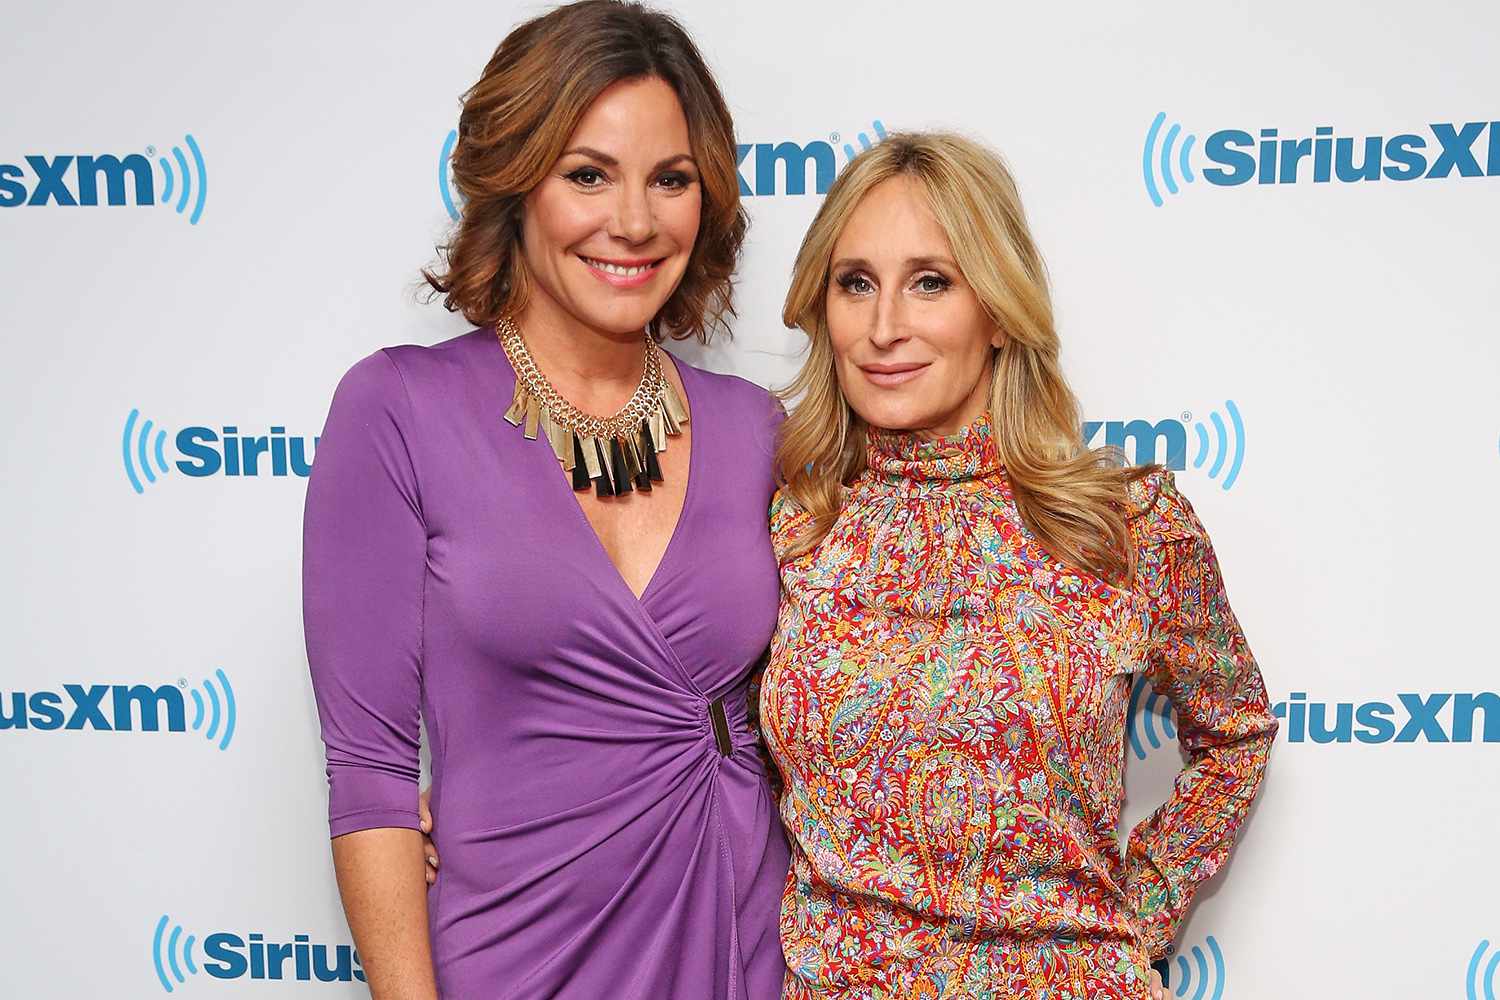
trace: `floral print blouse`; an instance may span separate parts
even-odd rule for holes
[[[809,519],[785,494],[773,502],[772,527],[784,584],[779,624],[760,691],[766,741],[782,777],[781,813],[794,850],[779,928],[789,967],[784,998],[1144,1000],[1149,962],[1164,955],[1197,887],[1222,866],[1263,775],[1276,726],[1256,664],[1229,606],[1209,539],[1169,473],[1155,472],[1132,487],[1137,566],[1133,584],[1119,588],[1051,559],[1022,523],[985,417],[952,438],[870,432],[867,469],[857,478],[830,533],[811,552],[788,558],[787,548]],[[1117,834],[1123,790],[1124,732],[1133,673],[1142,671],[1174,705],[1186,764],[1168,801],[1134,829],[1122,857]]]

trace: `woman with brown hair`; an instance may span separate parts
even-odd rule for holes
[[[729,281],[743,238],[731,117],[703,60],[677,22],[634,4],[584,0],[520,25],[503,41],[464,104],[453,165],[465,208],[444,269],[426,277],[478,329],[434,347],[389,347],[354,365],[337,388],[309,486],[305,521],[304,597],[307,649],[327,754],[331,835],[341,895],[374,997],[766,999],[780,995],[784,970],[774,926],[788,858],[746,707],[747,679],[773,628],[779,584],[766,526],[778,409],[764,389],[677,362],[657,346],[663,338],[707,337],[732,312]],[[432,754],[432,809],[444,875],[424,898],[418,791],[419,724],[425,723]]]
[[[1258,668],[1231,611],[1206,532],[1166,471],[1123,469],[1111,454],[1084,448],[1077,405],[1063,378],[1045,273],[1010,175],[994,154],[953,134],[897,134],[856,158],[834,184],[800,247],[783,319],[809,334],[810,356],[788,395],[802,400],[785,424],[777,462],[784,486],[773,504],[772,528],[784,593],[760,703],[766,738],[786,786],[780,811],[793,843],[793,867],[780,918],[789,998],[1138,1000],[1164,995],[1151,963],[1163,958],[1198,886],[1223,865],[1263,774],[1276,725]],[[1124,726],[1133,673],[1142,673],[1174,703],[1187,762],[1169,800],[1134,830],[1123,857],[1116,838],[1123,790]]]

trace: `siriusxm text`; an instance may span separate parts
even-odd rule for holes
[[[0,730],[100,730],[104,731],[185,732],[187,728],[185,699],[181,690],[174,686],[79,684],[63,684],[63,691],[0,692]]]
[[[96,155],[24,156],[24,164],[0,163],[0,207],[60,205],[65,206],[95,206],[100,204],[101,186],[105,204],[115,206],[130,204],[151,205],[157,203],[152,163],[144,156],[133,153],[122,158],[112,154]]]
[[[313,456],[319,437],[308,438],[288,435],[284,426],[271,426],[267,435],[242,436],[236,426],[226,425],[218,432],[206,426],[184,427],[175,437],[175,449],[184,457],[175,462],[177,469],[190,477],[204,477],[222,474],[226,476],[308,476],[311,472]]]
[[[1106,446],[1122,449],[1133,464],[1149,464],[1158,461],[1170,470],[1179,471],[1185,469],[1188,434],[1186,425],[1180,420],[1169,418],[1154,423],[1143,419],[1124,421],[1086,421],[1083,426],[1084,444],[1089,447]],[[1101,429],[1104,433],[1102,441],[1098,440]]]
[[[1500,694],[1492,692],[1467,693],[1439,692],[1422,694],[1410,692],[1397,693],[1395,702],[1331,703],[1309,701],[1306,692],[1292,692],[1287,700],[1272,707],[1275,715],[1284,721],[1283,735],[1290,743],[1422,743],[1500,743]]]
[[[768,196],[777,194],[800,195],[808,193],[808,167],[813,169],[813,193],[826,194],[837,174],[837,162],[833,146],[826,141],[814,141],[804,144],[785,141],[778,143],[738,144],[737,151],[740,195],[745,196]],[[752,168],[753,185],[746,177],[746,168]],[[782,180],[778,190],[778,173]]]
[[[1216,185],[1312,183],[1432,179],[1459,177],[1500,176],[1500,120],[1462,123],[1432,123],[1424,131],[1385,136],[1337,136],[1332,126],[1317,127],[1312,136],[1283,137],[1277,128],[1261,128],[1256,135],[1241,129],[1222,129],[1209,135],[1203,147],[1205,158],[1215,165],[1202,170],[1203,178]]]
[[[360,956],[352,946],[344,944],[337,945],[313,944],[308,934],[294,934],[292,943],[266,942],[263,934],[251,932],[246,938],[228,931],[208,935],[203,942],[205,958],[203,969],[210,976],[221,979],[285,980],[331,982],[365,982]]]

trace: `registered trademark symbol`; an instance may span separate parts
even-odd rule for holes
[[[185,678],[179,678],[177,682],[179,687],[186,687],[187,685]]]
[[[836,143],[840,141],[840,134],[836,132],[830,133],[830,142]]]
[[[148,145],[145,149],[145,154],[149,157],[156,155],[156,149],[153,145]]]
[[[1185,423],[1191,421],[1192,417],[1191,411],[1183,411],[1181,415],[1181,420]]]

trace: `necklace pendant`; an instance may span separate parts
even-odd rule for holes
[[[513,426],[521,427],[526,409],[527,393],[524,385],[518,379],[512,401],[503,418]]]
[[[641,431],[642,454],[644,461],[644,482],[643,489],[649,491],[651,482],[663,482],[662,472],[657,458],[658,450],[653,441],[653,433],[651,429],[651,421],[642,423]]]
[[[529,440],[536,440],[538,435],[542,412],[537,401],[533,398],[528,400],[525,414],[524,437]]]
[[[570,460],[573,491],[583,491],[588,489],[591,484],[582,444],[576,435],[569,433],[568,437],[570,441],[572,454]]]
[[[625,495],[633,490],[624,450],[618,437],[610,437],[610,462],[613,475],[613,484],[616,495]]]
[[[690,418],[685,405],[662,371],[658,347],[649,338],[645,342],[645,364],[640,384],[624,408],[609,419],[592,416],[571,405],[543,376],[513,321],[502,319],[495,330],[516,377],[514,395],[504,415],[505,421],[521,430],[528,441],[543,435],[575,492],[587,490],[592,483],[598,497],[622,496],[634,491],[651,492],[653,483],[664,482],[658,455],[666,450],[669,437],[679,436]]]

